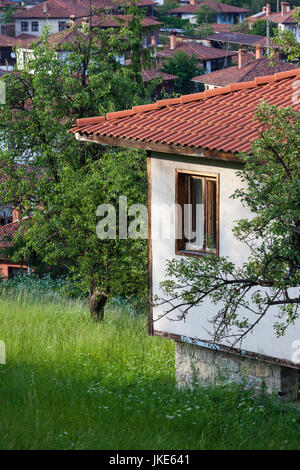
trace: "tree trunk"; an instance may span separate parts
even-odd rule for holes
[[[100,291],[95,288],[96,289],[91,288],[89,294],[89,298],[88,302],[91,315],[91,318],[99,322],[103,321],[104,315],[104,310],[108,297],[107,295]]]

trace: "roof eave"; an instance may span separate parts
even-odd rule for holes
[[[182,146],[163,143],[149,142],[139,140],[135,140],[118,137],[105,136],[99,135],[89,135],[75,131],[75,136],[78,141],[87,142],[116,147],[141,149],[143,150],[161,153],[173,154],[178,155],[194,157],[207,158],[217,160],[234,162],[238,163],[242,163],[235,152],[225,152],[217,150],[212,150],[207,148]]]

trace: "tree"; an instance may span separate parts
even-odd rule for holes
[[[200,74],[201,70],[198,65],[198,60],[194,53],[191,57],[183,51],[179,50],[175,55],[166,59],[161,67],[161,71],[178,76],[178,79],[175,80],[174,85],[175,91],[181,94],[186,94],[194,92],[195,87],[194,83],[191,81],[192,77]]]
[[[24,65],[24,69],[5,75],[7,102],[1,109],[1,146],[0,151],[1,175],[4,179],[2,190],[2,201],[12,203],[19,208],[23,217],[31,215],[22,225],[27,230],[20,230],[13,255],[14,260],[22,259],[29,263],[38,254],[40,261],[50,265],[59,264],[89,295],[89,304],[93,318],[102,319],[104,306],[108,298],[115,295],[144,296],[146,288],[146,246],[144,240],[100,240],[96,235],[96,207],[106,202],[115,205],[119,195],[128,195],[129,203],[144,201],[146,193],[145,158],[143,154],[132,151],[119,152],[95,145],[90,145],[77,142],[73,135],[66,134],[77,118],[100,115],[116,110],[125,109],[148,101],[153,88],[143,84],[141,70],[147,59],[149,52],[142,48],[142,29],[139,16],[132,13],[129,23],[118,31],[91,29],[83,33],[75,29],[73,41],[65,46],[67,54],[62,58],[53,46],[49,45],[49,36],[46,30],[42,38],[34,47],[34,58]],[[127,68],[121,65],[117,58],[125,54],[130,62]]]
[[[287,56],[289,60],[293,61],[294,60],[298,61],[300,56],[300,44],[297,40],[296,36],[292,31],[288,30],[284,30],[282,31],[278,30],[273,41],[276,45],[280,46],[281,50],[283,50]],[[299,26],[300,23],[300,8],[297,8],[293,15],[295,20],[296,20]],[[277,52],[273,50],[271,56],[272,54],[273,58],[276,53]]]
[[[9,23],[12,19],[13,14],[16,12],[16,8],[14,6],[10,5],[5,11],[3,17],[3,24],[5,24]]]
[[[300,297],[300,154],[300,113],[288,108],[279,108],[262,103],[258,110],[256,116],[262,127],[260,138],[252,145],[252,154],[239,155],[244,163],[243,169],[238,173],[246,187],[236,191],[232,197],[240,200],[252,210],[253,218],[239,220],[233,230],[234,237],[250,249],[250,255],[242,266],[237,266],[229,258],[212,256],[198,257],[179,261],[175,259],[168,262],[167,269],[168,279],[161,284],[165,299],[155,300],[166,307],[165,315],[177,309],[179,321],[186,318],[192,307],[199,307],[207,297],[216,306],[217,312],[212,320],[213,326],[212,341],[219,342],[226,339],[234,346],[242,341],[244,337],[257,327],[263,318],[268,315],[273,316],[272,307],[276,306],[279,319],[272,324],[278,336],[283,335],[287,328],[299,317]]]
[[[178,7],[179,7],[179,4],[177,0],[165,0],[163,4],[155,7],[155,12],[158,16],[159,18],[168,15],[168,13],[169,11]]]
[[[209,6],[210,5],[202,4],[204,5],[200,5],[200,6],[196,13],[196,17],[198,25],[202,25],[208,23],[214,23],[216,20],[216,11]]]
[[[253,24],[251,29],[249,29],[249,33],[255,35],[263,36],[266,37],[267,35],[267,20],[256,20]],[[269,23],[269,27],[270,37],[274,36],[276,31],[277,31],[277,24],[270,21]]]

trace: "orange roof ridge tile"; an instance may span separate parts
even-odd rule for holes
[[[140,113],[152,110],[157,109],[157,104],[156,102],[154,103],[144,105],[134,106],[132,109],[133,113]]]
[[[106,114],[106,118],[107,120],[116,119],[124,117],[127,117],[133,115],[134,113],[133,109],[129,109],[131,110],[126,110],[114,112],[108,113]]]
[[[157,107],[162,107],[171,105],[180,104],[180,98],[170,98],[172,99],[168,99],[160,100],[156,101],[156,104],[159,106]]]
[[[285,78],[289,78],[293,76],[297,76],[300,75],[300,68],[292,70],[289,70],[281,72],[275,74],[275,79],[278,80]]]
[[[205,96],[204,92],[200,92],[202,93],[188,94],[190,95],[184,95],[180,97],[180,104],[182,104],[193,101],[197,101],[203,99]]]
[[[99,116],[97,117],[83,118],[77,119],[77,125],[78,127],[82,127],[88,125],[96,124],[104,120],[105,120],[105,116]]]

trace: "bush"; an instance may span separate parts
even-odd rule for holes
[[[63,276],[53,279],[50,274],[40,277],[36,273],[31,275],[19,275],[11,279],[2,279],[0,282],[0,291],[12,290],[16,292],[25,291],[36,296],[46,295],[49,296],[57,296],[77,298],[83,298],[87,296],[87,294],[78,288],[77,284]]]

